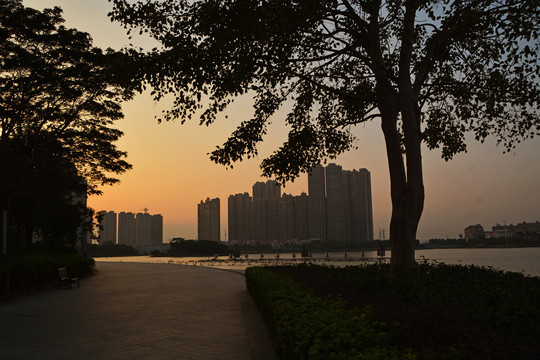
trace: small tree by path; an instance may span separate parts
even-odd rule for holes
[[[50,249],[75,241],[81,226],[89,217],[87,209],[76,199],[84,194],[99,194],[101,185],[118,183],[116,176],[128,170],[132,167],[125,159],[127,154],[116,147],[116,142],[123,134],[112,126],[115,121],[123,117],[120,102],[131,97],[130,82],[120,69],[119,64],[128,59],[123,54],[94,47],[90,35],[63,26],[62,10],[57,7],[40,11],[25,7],[20,0],[0,1],[0,199],[9,198],[11,203],[10,220],[10,234],[16,246],[24,249],[32,244],[32,234],[39,233]]]

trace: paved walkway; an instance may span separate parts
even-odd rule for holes
[[[99,274],[90,278],[81,280],[81,287],[70,290],[50,291],[0,305],[0,359],[154,359],[211,360],[244,359],[263,360],[275,358],[268,332],[245,286],[245,279],[241,274],[208,268],[176,265],[135,263],[109,263],[99,262],[96,266]]]

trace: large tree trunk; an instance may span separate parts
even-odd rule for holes
[[[390,98],[381,103],[382,128],[385,138],[390,177],[391,189],[392,215],[390,225],[391,255],[391,262],[392,270],[399,268],[411,268],[415,266],[415,249],[416,233],[423,209],[424,201],[424,192],[421,153],[421,138],[417,122],[417,113],[414,109],[410,112],[404,111],[398,112],[394,96],[394,101]],[[398,113],[400,113],[403,123],[405,152],[405,160],[401,144],[401,136],[397,126]]]
[[[391,264],[393,270],[400,267],[410,268],[415,266],[415,260],[414,255],[415,249],[416,233],[423,209],[424,199],[424,191],[419,137],[411,142],[417,142],[417,151],[407,149],[406,156],[406,175],[401,148],[395,149],[400,143],[399,139],[395,140],[397,131],[390,129],[385,129],[383,125],[383,131],[385,135],[386,145],[390,174],[392,209],[392,215],[390,225],[391,255]]]
[[[392,197],[397,200],[393,201],[392,216],[390,226],[391,254],[391,261],[392,269],[401,268],[409,268],[415,266],[415,245],[417,229],[423,208],[423,202],[424,198],[423,191],[423,187],[418,187],[417,184],[411,184],[410,179],[407,183],[405,192],[400,192]],[[408,178],[412,175],[408,171]]]
[[[371,44],[377,44],[366,49],[374,60],[373,70],[376,77],[376,94],[378,107],[382,121],[381,125],[385,139],[390,176],[391,190],[392,214],[390,226],[391,254],[391,266],[393,271],[399,268],[411,268],[415,266],[415,245],[417,229],[423,209],[424,197],[421,150],[420,110],[418,106],[417,97],[411,82],[411,69],[413,49],[415,13],[418,5],[414,2],[407,2],[403,23],[398,75],[396,79],[389,67],[385,65],[385,61],[380,47],[381,41],[378,22],[373,23],[369,31],[376,40]],[[403,155],[402,144],[406,150]],[[397,120],[401,120],[401,130],[399,124]]]

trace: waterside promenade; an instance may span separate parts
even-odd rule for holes
[[[70,290],[49,291],[0,305],[0,359],[160,359],[211,360],[274,359],[275,357],[266,327],[246,289],[244,276],[233,272],[200,267],[162,264],[97,262],[98,274],[90,278],[81,280],[81,287]]]

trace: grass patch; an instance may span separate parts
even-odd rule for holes
[[[268,323],[279,356],[283,359],[366,359],[393,358],[444,359],[540,359],[540,278],[472,266],[421,264],[416,269],[390,274],[389,266],[385,264],[339,268],[315,265],[308,265],[247,269],[248,288]],[[326,344],[322,351],[313,352],[313,347],[320,347],[319,342]],[[298,352],[295,348],[295,342],[305,345]],[[342,337],[349,339],[343,343]],[[384,356],[378,354],[387,351]]]

